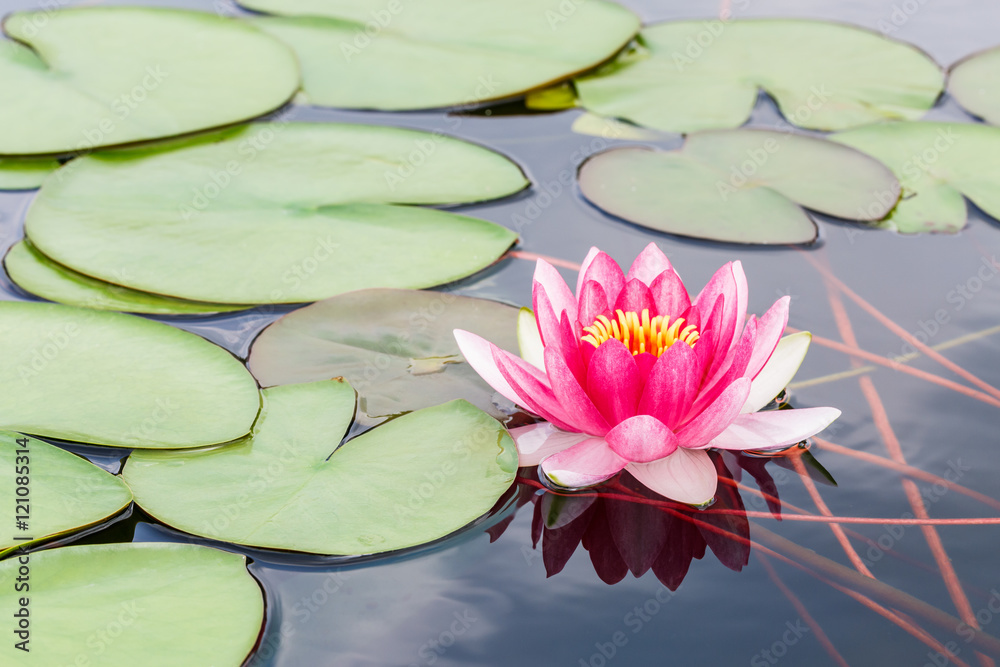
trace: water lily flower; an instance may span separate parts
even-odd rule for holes
[[[711,501],[717,488],[717,474],[706,449],[751,450],[785,447],[820,432],[841,414],[830,407],[760,411],[787,385],[803,360],[811,337],[806,331],[781,338],[787,322],[789,297],[782,297],[761,317],[747,316],[748,286],[739,261],[723,265],[693,300],[660,248],[651,242],[635,260],[626,275],[609,255],[593,247],[580,268],[575,296],[554,267],[539,259],[533,281],[533,313],[523,309],[519,324],[520,358],[467,331],[455,330],[456,340],[467,361],[497,392],[548,422],[512,429],[522,466],[538,465],[547,478],[561,487],[578,488],[596,485],[625,469],[649,489],[669,498],[696,506]]]

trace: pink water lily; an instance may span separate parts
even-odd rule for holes
[[[610,256],[592,247],[579,273],[575,295],[552,265],[539,259],[533,278],[533,314],[525,308],[519,323],[520,358],[467,331],[455,330],[460,350],[471,365],[497,392],[548,422],[513,429],[521,466],[539,465],[549,479],[562,487],[577,488],[600,483],[624,469],[653,491],[684,503],[701,504],[713,499],[718,477],[706,449],[752,450],[788,446],[820,432],[841,414],[838,409],[823,407],[759,412],[787,385],[803,360],[810,341],[808,332],[781,337],[787,323],[789,297],[782,297],[761,317],[747,316],[748,288],[740,262],[723,265],[694,300],[660,248],[651,243],[636,259],[626,275]]]

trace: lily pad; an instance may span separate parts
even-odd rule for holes
[[[9,500],[15,529],[0,535],[0,556],[8,549],[28,546],[36,542],[95,525],[124,510],[132,500],[131,492],[122,480],[80,457],[37,439],[9,432],[0,432],[0,464],[9,474],[0,476],[0,496]]]
[[[515,350],[518,309],[491,301],[445,293],[408,290],[376,289],[353,292],[307,306],[288,314],[268,326],[255,341],[247,365],[263,387],[343,377],[361,394],[361,409],[370,416],[386,416],[435,405],[461,397],[497,417],[505,417],[491,402],[495,393],[464,360],[451,332],[456,328],[464,328],[492,340],[505,349]]]
[[[70,546],[0,561],[0,578],[14,583],[22,567],[27,568],[30,590],[16,591],[14,585],[3,586],[0,603],[9,616],[21,610],[20,598],[28,599],[26,652],[15,646],[22,638],[15,633],[4,642],[0,653],[4,665],[101,665],[105,667],[166,667],[178,665],[210,665],[235,667],[242,664],[255,645],[263,623],[264,603],[261,588],[248,572],[244,556],[196,545],[149,543]]]
[[[643,148],[622,148],[601,153],[584,163],[578,172],[581,189],[585,197],[606,212],[637,224],[678,235],[727,242],[765,244],[798,244],[814,242],[818,232],[815,223],[802,207],[838,217],[862,220],[877,220],[887,214],[899,197],[900,185],[887,167],[859,152],[819,138],[762,130],[719,130],[691,134],[681,150],[655,151]],[[875,194],[886,193],[883,200]]]
[[[256,383],[244,366],[226,351],[193,334],[140,317],[46,303],[0,302],[0,348],[5,352],[0,360],[0,427],[9,430],[93,444],[126,447],[171,448],[194,447],[230,441],[248,434],[261,404]]]
[[[190,301],[141,292],[95,279],[73,271],[54,262],[38,251],[30,242],[23,240],[11,247],[3,261],[4,267],[12,281],[21,288],[35,295],[54,302],[103,310],[112,310],[146,314],[175,315],[195,315],[235,311],[243,307]]]
[[[377,126],[267,122],[192,141],[179,149],[106,152],[76,159],[73,167],[57,172],[41,190],[27,214],[26,234],[37,249],[56,262],[93,278],[138,290],[196,301],[233,304],[290,303],[316,300],[367,287],[429,287],[463,278],[492,264],[517,238],[500,225],[443,211],[389,204],[444,204],[477,202],[522,190],[528,183],[518,166],[493,151],[439,134]]]
[[[937,232],[956,233],[967,224],[967,208],[963,195],[988,214],[1000,220],[1000,128],[980,124],[915,122],[897,122],[876,124],[833,135],[830,140],[856,148],[880,160],[895,172],[903,186],[903,197],[890,216],[878,225],[904,233]]]
[[[24,159],[9,158],[0,160],[0,190],[28,190],[38,188],[49,174],[60,166],[59,161],[44,159]]]
[[[192,534],[251,546],[322,554],[351,555],[373,554],[421,545],[448,535],[488,512],[510,486],[516,476],[517,456],[513,441],[500,423],[461,399],[401,416],[340,446],[355,411],[355,392],[345,381],[325,381],[264,389],[265,406],[252,436],[236,444],[209,450],[182,452],[134,452],[122,473],[142,509],[165,523]]]
[[[1000,125],[1000,46],[968,56],[952,66],[949,74],[948,91],[965,110],[995,125]]]
[[[661,130],[686,133],[700,130],[738,127],[748,120],[757,98],[761,88],[775,100],[786,119],[796,126],[820,130],[839,130],[884,119],[917,119],[936,102],[944,84],[941,68],[924,53],[911,46],[856,27],[823,21],[783,19],[729,21],[683,21],[664,23],[644,28],[639,36],[639,45],[596,73],[574,80],[581,105],[601,115],[618,117]]]
[[[299,70],[294,56],[286,46],[244,22],[205,13],[155,8],[123,7],[86,8],[13,13],[5,18],[2,29],[14,40],[0,42],[0,155],[65,154],[183,134],[252,119],[284,105],[299,87]]]
[[[254,24],[290,45],[298,55],[303,71],[303,90],[310,103],[333,107],[391,110],[440,108],[512,97],[565,79],[605,62],[630,41],[640,27],[638,17],[621,6],[601,0],[570,2],[566,0],[510,0],[500,3],[453,0],[423,0],[412,8],[403,0],[239,0],[244,7],[278,16],[255,19]]]

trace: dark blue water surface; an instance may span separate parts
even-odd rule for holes
[[[819,628],[848,665],[945,665],[949,659],[843,592],[786,562],[768,559],[784,586],[803,604],[812,624],[768,574],[759,554],[679,518],[669,521],[606,499],[574,508],[580,518],[533,541],[533,518],[551,506],[526,486],[516,513],[514,494],[494,515],[442,542],[410,552],[354,563],[252,551],[250,570],[267,592],[267,624],[253,665],[531,665],[836,665],[816,633]],[[462,211],[518,229],[521,249],[578,263],[594,244],[626,264],[651,240],[661,247],[695,291],[725,261],[742,259],[750,284],[750,311],[761,314],[779,295],[792,295],[790,326],[841,341],[822,279],[800,250],[716,245],[659,234],[611,218],[588,204],[574,187],[547,194],[541,184],[556,182],[593,152],[621,143],[575,134],[569,127],[580,111],[541,115],[411,113],[387,114],[294,108],[290,119],[381,123],[443,131],[490,146],[518,161],[535,184],[529,193]],[[1000,279],[975,279],[984,259],[1000,251],[999,223],[972,209],[969,227],[958,235],[902,236],[820,218],[821,241],[804,252],[828,261],[839,278],[888,317],[913,334],[926,329],[931,346],[1000,325]],[[1000,411],[995,407],[885,367],[869,372],[909,464],[993,497],[1000,497]],[[791,16],[835,19],[875,29],[892,26],[894,37],[913,42],[945,65],[1000,42],[1000,4],[986,0],[861,0],[847,1],[733,0],[734,16]],[[877,579],[950,615],[958,615],[921,528],[857,524],[852,542]],[[795,406],[838,406],[844,414],[822,437],[850,449],[886,457],[887,451],[856,376],[812,384],[807,381],[853,368],[847,355],[815,344],[790,391]],[[1000,637],[1000,526],[948,526],[937,530],[970,604],[985,632]],[[839,484],[818,488],[835,515],[897,518],[911,515],[899,474],[881,466],[813,447],[812,452]],[[199,319],[166,319],[245,356],[254,335],[289,307]],[[529,304],[533,263],[508,257],[492,269],[447,289],[520,305]],[[849,569],[851,564],[828,525],[752,518],[760,526]],[[1000,386],[1000,335],[992,334],[943,351],[947,357],[994,386]],[[884,358],[906,352],[902,340],[849,300],[845,305],[861,347]],[[917,479],[932,517],[989,517],[997,511],[966,496]],[[85,540],[187,541],[136,510],[132,516]],[[717,1],[662,2],[624,1],[647,21],[717,16]],[[817,512],[799,476],[769,461],[746,464],[772,476],[781,500]],[[19,238],[30,193],[0,193],[0,244],[3,250]],[[963,625],[935,624],[909,611],[912,620],[970,664],[980,664]],[[973,122],[947,95],[929,118]],[[624,562],[652,565],[646,549],[655,549],[659,564],[638,578],[629,573],[612,586]],[[76,448],[110,470],[117,470],[120,452]],[[773,126],[778,117],[768,99],[760,99],[752,123]],[[922,356],[911,365],[960,382],[958,376]],[[34,2],[6,0],[3,9],[34,8]],[[28,298],[5,282],[2,299]],[[767,510],[762,501],[744,493],[747,509]],[[927,324],[943,309],[947,321],[935,329]],[[964,284],[971,298],[956,298],[953,291]],[[735,474],[739,463],[727,457],[721,461]],[[211,2],[175,4],[211,10]],[[756,488],[753,477],[744,470],[742,482]],[[683,558],[694,559],[682,574]]]

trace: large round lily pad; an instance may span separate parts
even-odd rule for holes
[[[9,628],[19,629],[20,619],[9,620],[22,608],[27,609],[27,636],[23,638],[10,631],[0,650],[3,664],[30,667],[41,665],[100,665],[104,667],[172,667],[178,665],[213,665],[217,667],[239,667],[253,649],[263,624],[264,602],[260,585],[248,574],[244,556],[197,545],[149,543],[70,546],[0,561],[0,578],[9,583],[0,593],[0,605],[5,611]],[[16,591],[13,582],[20,576],[26,576],[31,590]],[[16,642],[25,641],[26,652],[19,649]],[[21,607],[21,597],[29,601],[26,607]]]
[[[62,154],[177,135],[247,120],[280,107],[292,97],[299,85],[299,70],[294,56],[287,47],[247,23],[207,13],[140,7],[105,7],[13,13],[4,20],[3,29],[14,40],[0,42],[0,155]]]
[[[516,234],[496,224],[444,211],[389,204],[441,204],[475,202],[511,194],[528,185],[518,166],[493,151],[438,134],[386,127],[354,125],[270,123],[235,129],[216,136],[194,140],[177,149],[109,152],[79,158],[52,176],[40,192],[27,214],[26,234],[39,251],[60,264],[97,279],[135,289],[190,300],[230,304],[289,303],[315,300],[366,287],[429,287],[463,278],[493,263],[516,240]]]
[[[131,492],[122,480],[80,457],[35,438],[9,432],[0,432],[0,467],[9,474],[0,475],[0,497],[10,500],[11,529],[0,534],[0,553],[10,548],[23,547],[39,541],[98,524],[126,508],[132,500]]]
[[[518,458],[512,439],[498,422],[461,399],[415,412],[390,421],[338,447],[355,411],[355,391],[344,381],[326,381],[264,389],[265,407],[252,436],[237,444],[203,451],[175,452],[134,452],[122,473],[135,494],[137,503],[147,512],[169,525],[194,534],[245,545],[323,554],[356,555],[384,552],[424,544],[453,532],[488,512],[514,481]]]
[[[805,128],[834,131],[887,118],[916,119],[932,106],[943,88],[943,74],[938,65],[917,48],[856,27],[813,20],[765,19],[732,21],[677,21],[645,27],[640,34],[640,46],[597,72],[574,81],[582,105],[599,114],[623,118],[642,125],[673,132],[736,127],[747,121],[761,88],[774,98],[788,122]]]
[[[423,0],[412,6],[401,0],[239,0],[247,8],[276,15],[255,20],[256,25],[290,45],[296,51],[303,68],[303,91],[311,103],[326,106],[390,110],[438,108],[510,97],[564,79],[603,63],[630,41],[639,28],[639,18],[622,6],[601,0],[507,0],[503,2],[469,2],[465,0]]]
[[[124,447],[172,448],[200,446],[230,441],[248,433],[261,403],[256,382],[240,362],[226,351],[193,334],[140,317],[46,303],[0,302],[0,406],[0,428],[81,442]]]
[[[48,159],[26,159],[6,158],[0,160],[0,190],[25,190],[38,188],[49,174],[60,166],[59,161]]]
[[[953,65],[949,72],[948,90],[961,106],[971,113],[994,125],[1000,125],[1000,46],[974,54]]]
[[[362,411],[372,416],[385,416],[435,405],[461,397],[497,417],[503,416],[491,403],[495,393],[464,360],[451,333],[459,327],[486,337],[507,350],[516,350],[517,309],[491,301],[446,293],[409,290],[375,289],[348,293],[298,309],[268,326],[253,343],[248,366],[263,387],[343,377],[360,393]]]
[[[1000,219],[1000,128],[978,124],[917,122],[897,122],[876,124],[832,135],[831,140],[856,148],[880,160],[894,171],[904,188],[903,198],[888,218],[879,224],[903,233],[936,232],[954,233],[962,229],[967,223],[967,208],[963,195],[992,217]]]
[[[719,130],[691,134],[681,149],[667,152],[638,148],[621,148],[601,153],[584,163],[579,171],[580,188],[586,197],[603,210],[634,223],[675,234],[719,241],[766,244],[801,244],[816,240],[817,226],[802,207],[839,217],[861,220],[876,220],[886,215],[899,198],[900,184],[884,165],[859,152],[819,138],[762,130]]]
[[[190,301],[147,293],[112,284],[83,275],[54,262],[38,251],[30,242],[23,240],[11,247],[3,261],[4,267],[12,281],[21,288],[33,294],[54,302],[103,310],[114,310],[138,313],[155,314],[194,315],[239,310],[241,306]]]

